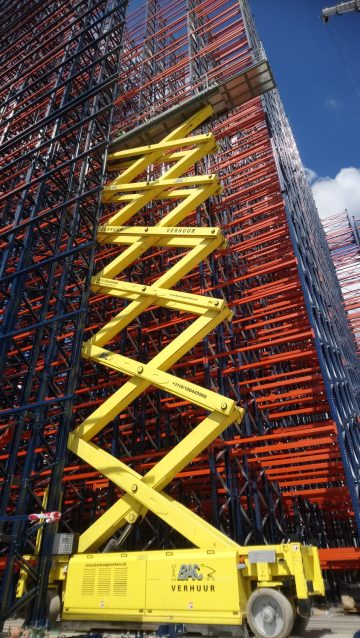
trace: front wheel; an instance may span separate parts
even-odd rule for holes
[[[247,615],[247,621],[256,638],[288,638],[292,630],[294,622],[294,614],[292,606],[290,602],[280,591],[269,588],[259,588],[254,591],[249,598],[246,611]]]

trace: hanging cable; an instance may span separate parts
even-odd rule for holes
[[[328,26],[328,32],[331,40],[346,71],[347,75],[348,75],[356,93],[360,99],[360,84],[358,80],[354,75],[347,62],[339,46],[332,29]]]

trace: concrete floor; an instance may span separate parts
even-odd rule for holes
[[[356,631],[360,631],[360,613],[356,614],[345,614],[342,609],[334,607],[328,610],[314,609],[308,627],[302,634],[302,638],[353,638]],[[84,632],[77,632],[75,628],[72,632],[53,630],[45,634],[46,638],[66,638],[66,636],[74,636],[78,633],[84,634]],[[10,627],[19,626],[19,622],[15,621],[7,621],[8,626],[4,632],[0,632],[0,638],[9,638],[10,634]],[[105,631],[105,635],[110,637],[111,633]],[[124,638],[128,638],[126,634],[122,634]],[[117,633],[118,638],[121,634]]]
[[[353,638],[355,632],[360,630],[360,614],[344,614],[344,612],[336,609],[332,609],[327,611],[316,610],[310,621],[306,631],[302,634],[304,638]]]

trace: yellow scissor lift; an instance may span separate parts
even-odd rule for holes
[[[224,320],[230,321],[232,314],[224,300],[172,290],[177,283],[215,250],[225,245],[220,228],[198,228],[178,225],[209,197],[220,193],[221,187],[216,175],[187,175],[193,164],[216,149],[216,141],[212,134],[188,135],[212,115],[212,106],[205,106],[157,143],[113,152],[108,158],[108,168],[119,175],[103,189],[104,204],[118,204],[119,208],[99,230],[98,241],[103,244],[126,246],[112,261],[92,278],[92,288],[97,292],[127,300],[128,304],[83,345],[84,357],[128,376],[129,380],[76,428],[69,437],[68,448],[126,493],[80,536],[77,554],[70,556],[55,556],[50,577],[50,587],[62,590],[62,620],[86,621],[95,626],[103,622],[120,621],[126,626],[148,627],[161,624],[184,623],[215,631],[214,626],[232,628],[243,627],[246,621],[257,637],[287,638],[300,619],[299,612],[306,615],[311,595],[324,595],[324,589],[317,549],[294,543],[270,546],[242,547],[168,495],[163,490],[171,480],[230,425],[241,420],[245,411],[232,400],[167,372],[178,360]],[[146,474],[142,476],[93,442],[93,438],[151,385],[206,410],[209,415],[198,425]],[[106,348],[116,336],[150,306],[159,306],[191,314],[197,318],[146,365]],[[150,551],[99,553],[99,548],[123,527],[132,525],[150,510],[193,545],[194,549]],[[116,278],[150,248],[164,246],[186,249],[183,255],[150,286],[127,282]],[[153,227],[127,226],[127,222],[153,200],[174,202],[170,212]],[[151,181],[136,181],[152,165],[166,166],[161,178]],[[19,584],[19,596],[26,586],[25,577]]]

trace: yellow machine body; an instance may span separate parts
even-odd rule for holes
[[[181,550],[179,551],[161,551],[83,555],[76,555],[70,559],[64,595],[63,619],[98,620],[104,619],[129,622],[180,623],[209,623],[210,616],[212,622],[224,624],[240,624],[246,604],[245,582],[241,577],[237,568],[237,552],[210,552],[195,550]]]
[[[274,546],[262,546],[219,551],[191,549],[185,550],[111,553],[101,554],[78,554],[70,558],[65,581],[62,619],[67,620],[108,621],[121,621],[125,623],[171,623],[241,625],[245,621],[247,600],[255,587],[275,587],[288,586],[294,600],[307,600],[311,594],[324,595],[324,589],[317,549],[293,543]]]

